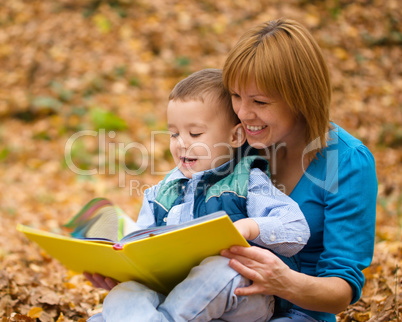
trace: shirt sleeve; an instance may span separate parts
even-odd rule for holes
[[[248,217],[253,219],[258,224],[260,232],[259,236],[251,242],[261,246],[270,249],[279,254],[288,257],[293,256],[302,249],[307,242],[310,236],[310,232],[308,224],[304,216],[297,203],[281,191],[274,187],[270,179],[259,169],[252,169],[250,175],[247,199],[247,209]]]
[[[159,190],[160,184],[161,183],[157,184],[159,185],[153,186],[145,190],[143,200],[142,206],[138,216],[137,222],[136,222],[140,229],[150,228],[151,227],[155,227],[156,223],[154,213],[154,201]]]
[[[365,280],[362,270],[370,265],[373,255],[374,248],[377,187],[378,187],[373,156],[365,146],[361,145],[356,148],[350,149],[339,157],[338,175],[334,177],[325,190],[325,199],[323,242],[324,249],[317,264],[317,276],[335,276],[346,280],[351,286],[353,290],[353,297],[352,304],[360,298],[362,288]]]

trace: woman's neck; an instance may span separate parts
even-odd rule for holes
[[[264,149],[260,149],[260,155],[267,157],[271,162],[287,162],[290,160],[300,160],[304,156],[306,147],[307,145],[305,141],[306,133],[306,126],[305,122],[300,120],[293,129],[282,142],[278,142]]]
[[[259,150],[260,155],[268,159],[270,165],[271,179],[274,185],[280,190],[286,194],[289,195],[297,184],[307,168],[311,160],[309,156],[305,151],[306,149],[305,134],[304,130],[295,129],[289,139],[284,142],[277,143],[265,149]]]

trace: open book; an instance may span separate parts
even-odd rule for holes
[[[191,268],[199,264],[204,258],[219,254],[221,250],[228,248],[233,245],[250,246],[236,229],[229,217],[223,212],[217,212],[180,225],[156,227],[132,232],[118,241],[94,237],[86,238],[75,238],[52,233],[22,225],[17,225],[17,230],[24,233],[29,239],[35,242],[51,256],[55,258],[68,268],[79,273],[85,272],[96,273],[111,277],[119,281],[135,280],[159,292],[166,294],[187,276]]]

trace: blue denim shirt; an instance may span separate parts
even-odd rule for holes
[[[273,186],[272,182],[264,172],[257,168],[251,170],[249,178],[247,201],[247,213],[248,217],[253,219],[259,225],[260,235],[252,242],[263,247],[270,249],[279,254],[288,257],[293,256],[303,248],[309,237],[309,228],[303,214],[297,204],[293,200]],[[193,220],[194,193],[198,183],[202,177],[205,171],[194,173],[188,182],[183,201],[181,204],[175,206],[169,211],[167,219],[167,225],[173,225]],[[141,228],[146,228],[155,226],[155,219],[153,211],[153,201],[156,197],[161,183],[150,188],[145,191],[143,203],[137,222]],[[186,177],[177,169],[170,173],[167,181]]]

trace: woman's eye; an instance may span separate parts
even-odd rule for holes
[[[254,102],[259,105],[267,105],[268,103],[261,101],[255,100]]]
[[[190,133],[190,136],[193,137],[198,137],[203,133]]]
[[[235,99],[240,98],[240,95],[236,93],[232,93],[231,96],[233,98],[237,98]]]

